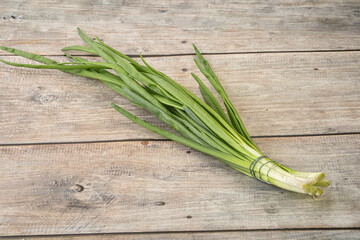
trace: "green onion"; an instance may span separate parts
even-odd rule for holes
[[[219,95],[225,107],[226,113],[214,95],[198,76],[192,73],[199,86],[204,101],[163,73],[158,71],[149,65],[140,54],[143,65],[110,47],[98,39],[94,40],[78,29],[78,33],[88,46],[70,46],[62,49],[72,62],[60,63],[42,56],[7,47],[0,47],[4,51],[43,63],[39,65],[14,63],[2,60],[1,61],[12,66],[45,69],[56,69],[69,73],[99,80],[116,92],[126,98],[133,104],[147,110],[176,131],[178,135],[150,124],[140,119],[113,103],[110,105],[116,110],[132,121],[164,137],[180,143],[217,158],[237,170],[260,181],[280,187],[291,191],[308,194],[312,196],[320,196],[323,192],[322,188],[330,186],[330,181],[325,179],[325,174],[321,172],[297,172],[278,163],[263,154],[249,135],[235,108],[231,102],[219,80],[213,71],[210,65],[195,46],[193,46],[198,59],[195,59],[195,63],[201,72],[214,88]],[[106,62],[91,62],[79,57],[72,56],[66,53],[71,50],[94,54],[102,58]],[[106,69],[113,69],[112,73]]]

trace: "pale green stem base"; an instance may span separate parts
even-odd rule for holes
[[[316,173],[310,172],[299,172],[286,168],[282,168],[280,164],[273,162],[269,162],[268,158],[264,158],[256,164],[256,168],[257,172],[255,174],[257,178],[266,182],[274,185],[284,189],[296,192],[308,194],[312,196],[320,196],[323,192],[321,188],[325,188],[330,185],[330,181],[325,178],[325,174],[321,172]],[[261,172],[259,173],[259,168]]]

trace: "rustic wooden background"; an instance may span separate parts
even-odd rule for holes
[[[141,51],[151,64],[176,79],[194,92],[200,93],[189,72],[197,72],[191,43],[195,43],[206,56],[224,85],[254,139],[265,153],[290,167],[305,171],[324,171],[333,183],[319,201],[314,201],[311,197],[282,190],[262,183],[238,173],[215,159],[176,143],[164,139],[130,122],[111,108],[109,102],[114,101],[152,123],[159,123],[146,112],[133,107],[99,82],[54,71],[21,69],[0,64],[0,236],[11,239],[206,239],[360,239],[360,213],[360,77],[360,2],[356,0],[238,1],[212,0],[206,1],[186,0],[182,1],[50,0],[12,1],[0,1],[0,44],[46,55],[59,60],[65,59],[60,51],[61,47],[82,43],[76,32],[76,27],[82,28],[87,34],[97,35],[107,43],[136,58]],[[3,52],[0,58],[18,62],[27,62]]]

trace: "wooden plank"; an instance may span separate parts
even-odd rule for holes
[[[360,205],[358,200],[360,196],[360,177],[356,170],[360,167],[360,134],[331,136],[264,138],[257,141],[264,153],[295,169],[305,171],[324,171],[333,183],[320,200],[316,201],[309,196],[286,191],[258,181],[236,172],[215,159],[176,143],[164,141],[144,142],[118,142],[104,143],[4,146],[0,147],[0,233],[5,236],[16,235],[30,235],[125,232],[190,231],[258,229],[355,228],[360,226]]]
[[[195,43],[205,52],[282,51],[305,50],[359,49],[360,43],[360,1],[347,0],[343,1],[311,1],[303,0],[267,2],[260,0],[231,2],[222,0],[216,1],[211,0],[205,1],[188,0],[184,1],[170,1],[165,0],[157,1],[118,1],[114,0],[100,1],[78,1],[66,0],[62,1],[42,0],[24,1],[0,1],[1,26],[0,31],[0,45],[8,45],[26,50],[30,50],[42,54],[60,54],[61,47],[82,43],[76,32],[76,27],[82,28],[86,33],[99,36],[108,43],[128,54],[161,54],[193,53],[191,43]]]
[[[180,239],[213,240],[234,239],[264,240],[273,239],[311,239],[326,240],[330,239],[334,240],[338,239],[357,240],[360,238],[360,230],[290,230],[292,231],[285,230],[280,231],[245,231],[223,232],[213,232],[191,233],[168,233],[134,234],[108,234],[86,235],[73,235],[69,236],[65,235],[55,236],[24,237],[17,237],[3,238],[8,240],[13,239],[40,240],[51,240],[55,239],[74,240],[91,240],[95,239],[106,240],[115,240],[113,239],[122,240],[164,240],[171,239],[175,240]]]
[[[207,57],[234,103],[251,135],[255,136],[320,134],[358,132],[360,128],[360,73],[359,68],[360,52],[343,52],[339,53],[300,53],[213,55]],[[23,143],[86,141],[132,139],[156,139],[158,136],[131,123],[110,107],[109,102],[114,101],[147,121],[159,125],[158,121],[145,111],[137,108],[98,82],[56,71],[47,70],[20,69],[0,64],[0,144]],[[190,72],[198,72],[191,56],[148,58],[149,62],[199,95],[197,85],[190,75]],[[24,61],[16,57],[5,57],[4,59],[12,61]]]

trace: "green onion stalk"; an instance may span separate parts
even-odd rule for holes
[[[320,196],[323,192],[322,188],[328,187],[330,183],[322,172],[301,172],[295,171],[276,162],[263,154],[252,139],[220,82],[207,61],[194,45],[197,58],[193,60],[201,72],[217,92],[222,100],[226,110],[226,113],[214,95],[198,76],[192,73],[199,86],[204,101],[168,76],[149,65],[141,55],[142,64],[107,45],[97,38],[94,40],[78,29],[79,35],[88,46],[69,46],[62,49],[65,54],[72,61],[60,63],[43,56],[7,47],[0,47],[4,51],[42,63],[43,64],[26,64],[16,63],[0,60],[6,64],[19,67],[46,69],[57,69],[67,73],[99,80],[105,84],[114,91],[126,98],[133,104],[147,110],[178,133],[176,134],[153,125],[137,117],[112,102],[112,107],[129,119],[145,128],[171,140],[175,141],[217,158],[237,170],[249,176],[284,189],[313,196]],[[88,61],[80,57],[70,55],[67,51],[78,51],[93,54],[102,58],[105,62]]]

